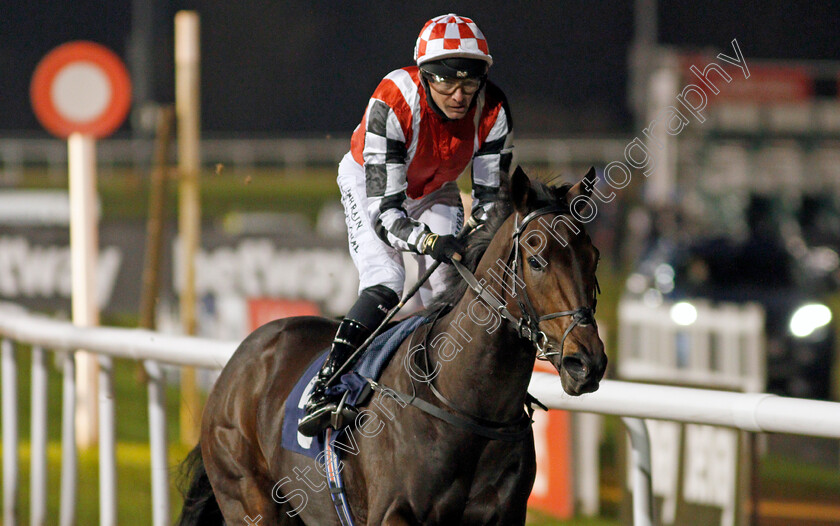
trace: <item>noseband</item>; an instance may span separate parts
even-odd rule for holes
[[[513,263],[514,277],[512,296],[516,297],[517,277],[522,273],[522,295],[524,302],[519,302],[522,317],[518,318],[510,313],[503,301],[476,279],[473,273],[456,260],[452,260],[453,265],[467,283],[487,304],[515,326],[519,335],[533,343],[537,350],[537,358],[544,359],[562,353],[565,340],[569,333],[577,326],[594,325],[595,300],[592,307],[580,307],[574,310],[558,312],[542,316],[537,315],[527,294],[524,282],[524,271],[520,272],[520,236],[529,222],[541,215],[552,213],[563,214],[564,210],[556,206],[550,206],[533,211],[525,217],[521,225],[516,226],[512,237],[514,244],[507,262],[508,267]],[[455,426],[494,440],[516,442],[525,438],[530,432],[534,404],[544,408],[538,401],[529,395],[526,400],[529,410],[513,421],[500,422],[477,417],[459,409],[437,389],[432,379],[427,382],[431,392],[451,411],[446,411],[419,398],[415,389],[412,396],[387,387],[390,393],[400,398],[404,403],[413,405],[428,414],[445,421]],[[571,322],[565,331],[561,340],[559,351],[547,352],[548,336],[538,328],[540,322],[566,316],[571,316]],[[373,381],[369,381],[373,391],[386,389]],[[596,279],[595,285],[596,291],[600,292]],[[411,377],[411,385],[414,390],[414,379]],[[424,344],[423,348],[428,352],[429,346]],[[517,225],[519,215],[515,217]],[[426,359],[428,364],[428,353]]]
[[[528,295],[525,285],[521,261],[520,237],[530,221],[540,216],[548,214],[562,214],[567,212],[560,207],[552,205],[535,210],[524,217],[521,224],[518,224],[520,214],[516,213],[514,232],[512,236],[513,246],[507,264],[513,268],[514,274],[513,294],[515,297],[517,288],[521,288],[522,298],[518,303],[522,315],[519,319],[511,313],[503,302],[476,279],[473,273],[458,261],[453,260],[452,264],[467,283],[483,300],[517,328],[519,336],[532,342],[537,350],[537,359],[546,360],[551,356],[562,354],[566,338],[575,327],[580,326],[596,325],[594,316],[597,298],[591,307],[585,306],[570,310],[557,312],[540,316],[536,311]],[[572,318],[562,337],[559,351],[548,351],[548,336],[539,327],[540,322],[567,316]],[[521,279],[522,287],[517,287],[517,276]],[[601,292],[596,278],[595,285],[597,293]]]

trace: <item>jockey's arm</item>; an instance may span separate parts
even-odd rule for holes
[[[512,159],[513,141],[513,130],[507,104],[503,104],[496,117],[495,121],[483,143],[473,157],[472,170],[472,193],[473,203],[471,211],[472,221],[477,224],[483,222],[487,217],[498,197],[502,173],[508,175]]]
[[[380,100],[372,100],[366,122],[365,146],[363,152],[366,186],[368,201],[368,212],[378,236],[389,245],[400,251],[422,252],[422,243],[431,231],[427,225],[409,217],[403,206],[406,197],[407,179],[407,154],[406,139],[399,121],[392,108]]]
[[[409,217],[402,205],[406,197],[404,190],[390,196],[378,198],[369,198],[369,206],[375,210],[369,210],[375,218],[374,228],[378,236],[389,245],[401,251],[408,251],[416,253],[422,253],[423,242],[431,230],[426,224]]]

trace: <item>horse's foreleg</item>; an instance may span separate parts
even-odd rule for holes
[[[536,462],[533,442],[526,440],[514,445],[498,441],[489,443],[481,458],[481,464],[486,466],[493,465],[496,469],[488,469],[481,472],[476,476],[461,525],[502,526],[524,525],[526,520],[527,500],[531,492],[536,471]]]

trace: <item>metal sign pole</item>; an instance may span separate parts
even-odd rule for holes
[[[98,254],[96,183],[96,158],[95,141],[92,136],[74,132],[68,139],[70,222],[71,267],[72,281],[72,318],[75,325],[86,327],[99,325],[99,312],[96,295],[96,266]],[[77,443],[82,449],[97,444],[98,414],[98,363],[95,355],[78,351],[75,355],[77,396],[75,418]]]
[[[81,327],[97,326],[99,322],[99,303],[97,282],[98,242],[98,219],[95,139],[110,135],[123,123],[130,107],[131,85],[127,70],[119,57],[106,47],[89,41],[75,41],[63,44],[49,52],[39,63],[33,75],[30,88],[33,110],[43,126],[56,136],[68,139],[72,314],[74,324]],[[60,521],[62,525],[74,523],[77,470],[77,447],[88,448],[99,444],[100,525],[107,526],[116,525],[116,450],[112,362],[110,357],[100,357],[81,350],[68,352],[64,364],[64,405],[62,411],[62,433],[63,443]]]

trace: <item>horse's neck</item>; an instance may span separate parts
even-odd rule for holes
[[[451,311],[439,320],[428,340],[430,344],[428,351],[434,361],[440,364],[440,371],[435,380],[435,384],[441,392],[463,410],[490,419],[501,420],[514,418],[521,413],[535,358],[535,352],[531,345],[519,337],[513,327],[482,300],[470,288]],[[495,287],[486,279],[491,288],[510,303],[509,294],[502,292],[502,286]],[[481,280],[489,265],[480,265],[475,277]]]
[[[483,321],[489,312],[483,303],[479,307],[475,294],[468,290],[461,302],[437,323],[429,341],[438,343],[429,345],[429,353],[433,360],[440,364],[440,371],[435,380],[436,387],[457,406],[465,411],[490,419],[501,420],[512,419],[521,413],[534,361],[534,354],[509,326],[494,313],[489,323]],[[477,323],[476,319],[482,319],[482,324]],[[451,360],[445,361],[452,354]]]

